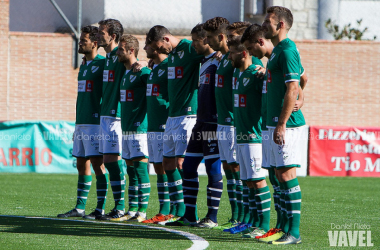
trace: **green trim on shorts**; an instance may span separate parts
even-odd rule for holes
[[[116,155],[121,156],[121,153],[105,153],[99,152],[99,154],[106,155]]]
[[[256,181],[263,180],[267,177],[262,177],[260,178],[251,178],[244,181]]]
[[[162,162],[153,162],[149,161],[149,163],[154,164],[162,164]]]
[[[225,162],[228,164],[230,163],[227,163],[227,161],[225,160],[219,160],[223,163],[224,162]]]
[[[299,168],[302,166],[297,164],[292,164],[292,165],[278,166],[276,166],[276,169],[283,168],[293,168],[294,167]]]
[[[174,157],[185,158],[185,155],[177,155]]]
[[[145,155],[143,156],[133,157],[128,160],[132,160],[143,157],[146,159],[150,158],[149,157]]]
[[[172,158],[170,159],[177,157],[175,156],[162,156],[166,158]]]
[[[262,168],[267,170],[277,168],[275,166],[269,165],[271,166],[267,167],[262,166]]]

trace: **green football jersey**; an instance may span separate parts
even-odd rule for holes
[[[151,72],[149,77],[147,81],[147,89],[146,94],[147,104],[148,126],[148,132],[164,132],[166,123],[168,116],[169,110],[168,87],[167,70],[167,66],[168,60],[167,58],[156,66]]]
[[[233,87],[232,85],[233,75],[234,69],[231,62],[228,58],[229,52],[222,56],[222,59],[218,66],[215,77],[215,94],[217,113],[217,123],[221,125],[234,126],[233,117],[233,98],[232,91]]]
[[[102,101],[101,116],[120,117],[120,105],[119,98],[120,82],[122,78],[125,71],[124,64],[119,62],[116,54],[118,46],[107,55],[103,73],[103,94]]]
[[[197,111],[197,97],[199,77],[199,71],[200,63],[204,56],[196,53],[195,49],[191,46],[192,42],[186,39],[182,39],[177,46],[168,56],[168,92],[170,104],[169,109],[169,117],[174,117],[188,115],[196,115]]]
[[[149,76],[151,71],[149,68],[145,67],[140,71],[138,72],[133,72],[133,70],[126,70],[124,75],[121,80],[120,85],[120,92],[121,114],[121,126],[123,132],[147,133],[147,104],[146,100],[147,82]]]
[[[252,57],[252,64],[261,66],[262,68],[263,66],[263,64],[261,60],[256,57],[252,56],[251,59]]]
[[[102,76],[103,70],[105,63],[105,57],[98,54],[89,64],[86,63],[81,65],[79,70],[78,77],[78,93],[76,107],[76,124],[100,124],[100,115],[102,92],[102,83],[103,85]]]
[[[255,71],[256,65],[252,64],[243,72],[238,71],[239,75],[236,84],[236,89],[234,93],[234,113],[236,132],[236,139],[237,143],[262,143],[261,132],[262,121],[261,116],[261,95],[263,83],[263,80],[255,76],[256,70]]]
[[[266,127],[267,113],[267,78],[268,70],[266,70],[266,72],[263,83],[262,92],[262,102],[261,106],[262,122],[262,130],[265,131],[269,129]],[[268,63],[267,66],[268,68]]]
[[[268,61],[267,82],[267,127],[276,127],[282,110],[284,99],[287,88],[285,82],[297,81],[300,82],[300,76],[302,73],[302,68],[299,53],[294,42],[287,38],[279,43],[273,50],[271,56]],[[296,112],[293,111],[286,124],[286,128],[290,128],[297,127],[305,125],[305,119],[300,109]]]

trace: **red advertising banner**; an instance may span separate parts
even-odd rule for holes
[[[309,172],[310,176],[343,176],[366,177],[380,177],[380,127],[346,127],[316,126],[310,126],[309,151]]]

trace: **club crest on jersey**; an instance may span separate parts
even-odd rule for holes
[[[87,70],[88,69],[84,70],[83,77],[86,76]]]
[[[160,77],[164,74],[165,70],[160,69],[158,72],[158,76]]]
[[[250,79],[251,78],[244,78],[243,81],[243,85],[245,86],[249,83]]]
[[[177,53],[180,59],[182,59],[184,55],[184,51],[183,50],[178,52]]]
[[[229,61],[228,60],[224,60],[223,65],[223,67],[226,67],[227,66]]]
[[[276,54],[274,53],[273,52],[270,58],[270,61],[274,58]]]
[[[99,66],[92,66],[91,68],[91,72],[94,73],[99,69]]]
[[[136,75],[131,75],[130,77],[130,81],[131,83],[135,81],[136,77]]]
[[[112,59],[114,63],[115,63],[118,58],[118,56],[112,56]]]

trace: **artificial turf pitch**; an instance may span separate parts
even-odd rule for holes
[[[380,180],[376,178],[328,177],[299,177],[302,194],[301,230],[302,244],[295,246],[276,246],[260,243],[250,239],[244,239],[239,235],[233,235],[216,230],[185,227],[172,228],[198,235],[210,243],[208,249],[273,249],[277,248],[286,249],[330,249],[328,233],[339,225],[353,225],[357,223],[370,227],[374,249],[380,249],[380,200],[379,196],[380,188]],[[187,249],[193,244],[190,240],[183,236],[160,230],[130,226],[131,222],[115,224],[103,223],[87,223],[80,221],[56,220],[0,216],[0,249],[134,249]],[[12,215],[34,217],[46,217],[55,218],[57,214],[66,212],[74,207],[76,200],[77,175],[49,174],[2,174],[0,176],[0,215]],[[207,211],[206,200],[206,190],[207,180],[206,176],[200,176],[200,189],[198,201],[199,218],[205,215]],[[158,202],[155,175],[151,176],[152,189],[148,211],[148,217],[154,216],[158,211]],[[230,209],[226,189],[223,193],[218,216],[218,223],[224,223],[229,219]],[[95,175],[87,203],[87,213],[91,212],[96,205]],[[107,201],[106,212],[112,209],[113,205],[112,191],[109,187]],[[271,218],[271,227],[275,222],[276,216],[272,201]]]

